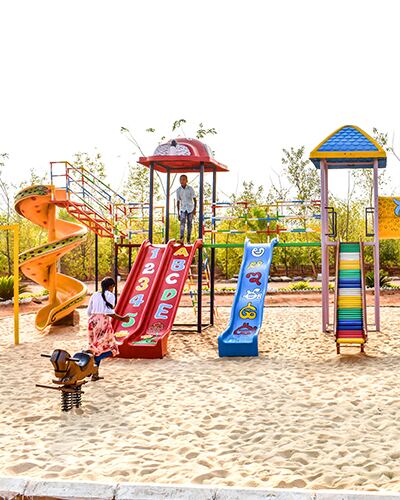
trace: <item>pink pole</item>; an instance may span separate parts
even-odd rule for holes
[[[380,273],[379,238],[378,211],[378,160],[374,159],[373,176],[374,202],[374,280],[375,316],[375,325],[376,331],[380,331]]]
[[[328,237],[326,236],[328,232],[328,216],[327,209],[329,201],[328,200],[328,168],[325,160],[321,160],[320,163],[321,197],[321,240],[322,288],[322,331],[327,332],[329,321],[329,270]]]

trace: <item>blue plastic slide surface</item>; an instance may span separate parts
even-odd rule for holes
[[[218,341],[219,356],[258,356],[258,336],[263,320],[264,299],[267,291],[269,274],[274,246],[278,243],[276,238],[267,244],[251,244],[247,238],[244,247],[244,253],[239,276],[237,288],[231,312],[230,324],[226,330],[219,336]]]

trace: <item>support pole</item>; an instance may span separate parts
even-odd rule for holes
[[[167,243],[169,240],[170,220],[169,222],[170,206],[170,171],[168,168],[166,178],[166,203],[165,208],[166,206],[165,223],[165,236],[164,243]]]
[[[375,327],[377,331],[380,331],[380,272],[379,237],[378,210],[378,177],[379,173],[378,168],[378,161],[376,158],[374,161],[373,173],[374,205],[374,299],[375,303],[374,305]]]
[[[98,266],[99,262],[98,261],[98,235],[99,234],[95,233],[95,291],[98,291],[99,272]]]
[[[216,250],[213,246],[211,249],[210,274],[210,324],[214,326],[214,314],[215,292],[215,262]],[[215,206],[217,193],[216,190],[216,169],[214,166],[213,170],[212,183],[212,221],[212,230],[215,231],[216,225],[215,219],[216,213],[216,208]],[[214,231],[211,235],[211,242],[215,244],[215,234]]]
[[[128,273],[130,273],[132,266],[132,247],[133,246],[129,245],[128,252]]]
[[[197,331],[200,333],[202,329],[202,279],[203,251],[201,246],[198,250],[198,283],[197,306]],[[199,193],[199,197],[198,218],[199,223],[198,232],[198,238],[202,240],[203,234],[204,203],[204,164],[202,161],[200,164]]]
[[[328,213],[327,208],[329,204],[328,195],[328,168],[325,160],[321,160],[320,165],[321,195],[321,261],[322,267],[321,271],[322,277],[322,331],[327,332],[329,321],[329,248],[327,244],[328,242]]]
[[[47,279],[49,294],[49,304],[54,304],[57,299],[56,281],[57,267],[57,263],[55,262],[49,266],[48,273],[48,279]],[[56,231],[55,227],[56,213],[56,206],[54,203],[50,203],[48,207],[48,217],[47,215],[48,223],[48,243],[54,242],[56,239]],[[55,195],[53,190],[52,197]]]
[[[14,288],[14,338],[14,345],[19,345],[19,226],[17,225],[12,225],[14,239],[13,254],[13,260]]]
[[[114,246],[114,271],[115,291],[115,300],[117,303],[118,293],[118,255],[119,247],[118,243],[115,243]]]
[[[149,219],[148,238],[151,244],[153,241],[153,222],[154,192],[154,163],[151,163],[150,168],[150,179],[149,200]]]

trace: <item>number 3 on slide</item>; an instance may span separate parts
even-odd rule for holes
[[[143,291],[147,289],[149,285],[149,278],[145,277],[141,277],[138,281],[139,284],[136,286],[135,290],[139,291]]]

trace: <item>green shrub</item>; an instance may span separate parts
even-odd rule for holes
[[[379,277],[379,283],[381,288],[383,287],[387,287],[390,282],[390,279],[387,272],[380,270]],[[368,273],[367,271],[365,278],[366,286],[370,288],[374,288],[374,273],[373,271],[369,271]]]
[[[4,300],[3,301],[12,299],[14,295],[14,278],[13,276],[9,276],[7,277],[0,277],[0,300]],[[24,293],[27,289],[27,285],[19,285],[19,293]]]
[[[301,281],[298,282],[290,284],[287,288],[289,290],[299,291],[300,290],[314,290],[315,288],[307,282]]]

